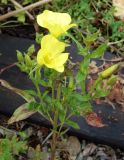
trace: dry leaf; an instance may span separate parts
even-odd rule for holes
[[[77,137],[73,136],[70,136],[68,139],[67,143],[67,147],[66,145],[68,152],[69,150],[70,155],[73,156],[77,156],[77,155],[81,150],[81,145]]]
[[[120,17],[118,18],[123,19],[124,17],[124,0],[113,0],[113,6],[114,6],[116,11],[114,15],[117,17]]]
[[[91,74],[95,74],[99,72],[99,70],[97,66],[95,61],[92,61],[89,66],[89,73]]]
[[[94,112],[90,112],[92,113],[87,114],[85,118],[88,124],[94,127],[96,127],[100,128],[105,126],[105,124],[103,124],[101,118]]]
[[[2,79],[0,79],[0,85],[14,92],[19,95],[23,98],[28,102],[34,101],[34,98],[28,94],[23,90],[16,88],[12,86],[6,81]]]
[[[124,84],[122,82],[124,81],[118,80],[114,86],[113,87],[113,88],[110,93],[107,97],[106,99],[107,99],[111,102],[115,101],[117,104],[121,104],[122,107],[124,107]]]
[[[27,104],[29,103],[26,103],[17,108],[10,119],[9,118],[8,124],[13,124],[11,123],[17,122],[21,120],[23,120],[29,117],[33,114],[37,112],[33,110],[28,110],[27,108]]]

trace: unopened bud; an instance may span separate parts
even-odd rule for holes
[[[120,64],[115,64],[113,65],[107,69],[105,70],[101,73],[101,77],[104,79],[109,77],[110,76],[118,69],[119,65]]]

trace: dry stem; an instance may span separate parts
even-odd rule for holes
[[[28,9],[32,9],[39,6],[52,1],[53,0],[41,0],[43,1],[39,1],[37,2],[32,4],[20,9],[13,11],[12,11],[1,16],[0,17],[0,21],[2,21],[6,19],[15,15],[20,12],[30,10]]]
[[[14,0],[10,0],[14,5],[21,9],[24,8],[23,6],[16,1]],[[25,12],[28,16],[30,19],[30,20],[34,20],[34,17],[26,10]]]

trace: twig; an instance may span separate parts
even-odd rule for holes
[[[124,39],[121,39],[123,40],[113,42],[109,42],[108,45],[118,44],[119,43],[124,42]]]
[[[97,14],[99,11],[96,7],[93,1],[91,0],[91,3],[94,8]]]
[[[30,9],[32,9],[39,6],[52,1],[53,0],[41,0],[43,1],[39,1],[37,2],[32,4],[20,9],[13,11],[12,11],[1,16],[0,17],[0,21],[2,21],[17,14],[18,13],[23,12],[21,11],[26,11]]]
[[[20,9],[25,8],[23,6],[16,1],[14,0],[10,0],[13,4],[19,8],[22,8]],[[30,20],[34,20],[34,17],[26,10],[25,12],[28,16],[30,19]]]
[[[42,143],[42,145],[44,145],[48,139],[52,136],[53,132],[54,131],[50,132],[50,133],[45,139]]]
[[[124,58],[118,57],[120,58],[111,59],[107,59],[103,58],[98,60],[103,61],[105,61],[108,62],[106,61],[111,62],[116,62],[123,61],[124,59]]]
[[[8,129],[0,125],[0,133],[3,135],[7,134],[8,135],[15,135],[16,134],[17,135],[19,133],[13,130]]]
[[[5,67],[1,69],[0,70],[0,74],[1,74],[5,71],[17,65],[17,63],[18,62],[14,63]]]

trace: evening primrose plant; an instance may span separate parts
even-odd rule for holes
[[[92,111],[91,102],[95,99],[100,97],[104,97],[108,94],[116,80],[115,75],[111,76],[114,71],[117,70],[117,67],[113,67],[113,69],[108,69],[102,73],[99,74],[98,77],[88,92],[86,88],[86,83],[87,77],[89,73],[89,65],[92,58],[100,58],[105,52],[107,45],[102,43],[98,48],[91,52],[91,46],[93,42],[97,39],[98,34],[96,33],[83,38],[85,46],[82,46],[72,35],[68,33],[68,30],[77,25],[73,23],[71,25],[71,17],[66,13],[59,13],[46,10],[43,13],[37,16],[37,21],[40,26],[46,28],[49,32],[48,34],[43,36],[41,40],[41,47],[38,52],[36,57],[33,53],[35,50],[34,46],[31,46],[26,53],[17,52],[17,56],[19,63],[17,64],[20,69],[24,72],[28,74],[29,78],[35,86],[36,90],[21,90],[13,87],[5,81],[2,80],[0,81],[3,86],[6,86],[24,98],[26,102],[19,107],[14,113],[12,117],[10,118],[9,123],[17,122],[17,121],[25,119],[35,113],[38,112],[46,119],[51,123],[52,127],[51,157],[51,160],[55,160],[55,154],[57,143],[57,139],[68,131],[70,126],[76,129],[80,128],[77,123],[72,120],[73,115],[80,116],[78,115],[84,116],[88,113]],[[68,37],[77,44],[77,46],[79,53],[82,57],[82,61],[74,63],[70,60],[69,55],[65,50],[70,44],[65,43],[64,37]],[[103,82],[106,81],[107,85],[103,89]],[[65,127],[65,124],[69,126],[68,127]]]

